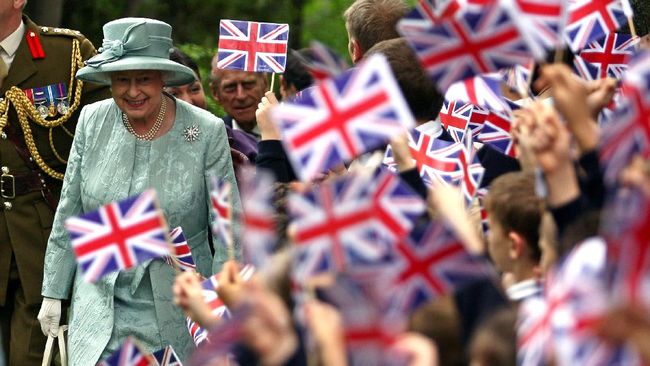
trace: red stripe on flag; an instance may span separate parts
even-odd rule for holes
[[[570,25],[586,17],[593,15],[594,13],[598,13],[602,17],[608,29],[611,31],[615,30],[617,27],[609,13],[607,6],[612,2],[609,0],[593,0],[588,2],[576,9],[570,12],[569,23]]]
[[[608,69],[611,64],[627,64],[630,55],[625,54],[620,54],[614,53],[614,43],[616,38],[616,34],[609,34],[606,39],[603,51],[602,52],[595,50],[585,50],[580,55],[584,60],[590,63],[600,64],[601,69],[599,77],[606,78],[608,74]]]
[[[552,5],[542,4],[538,2],[530,2],[523,0],[519,0],[517,3],[520,9],[525,13],[534,15],[555,16],[560,16],[562,12],[562,7],[558,5]]]

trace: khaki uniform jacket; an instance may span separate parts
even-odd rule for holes
[[[47,203],[40,191],[35,191],[10,199],[0,198],[0,232],[6,230],[10,241],[0,241],[0,307],[5,303],[12,258],[14,257],[21,283],[28,303],[40,303],[45,251],[54,215],[54,211]],[[26,27],[26,35],[33,32],[39,37],[45,56],[43,59],[34,59],[24,36],[6,77],[0,88],[0,97],[5,96],[5,92],[14,85],[22,90],[62,83],[67,86],[71,106],[74,96],[74,89],[70,85],[73,40],[79,40],[81,57],[85,60],[97,53],[91,42],[78,32],[62,29],[38,26],[27,17],[23,17]],[[60,194],[61,181],[51,178],[33,164],[34,169],[27,165],[17,152],[10,139],[0,139],[0,165],[9,168],[10,174],[21,174],[33,171],[40,173],[57,202]],[[30,125],[38,151],[47,165],[59,172],[65,172],[65,164],[59,161],[51,147],[49,134],[51,129],[40,126],[30,119]],[[77,119],[83,105],[110,97],[107,87],[84,83],[81,103],[77,110],[63,126],[70,132],[74,132]],[[73,138],[60,127],[54,127],[52,131],[52,144],[60,156],[67,160]],[[15,109],[11,105],[5,130],[17,132],[23,139],[23,134]],[[11,208],[7,209],[6,202],[11,203]]]

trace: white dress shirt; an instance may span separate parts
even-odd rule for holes
[[[24,36],[26,28],[24,23],[22,20],[19,27],[12,33],[0,42],[0,56],[7,66],[9,70],[10,69],[16,53]]]

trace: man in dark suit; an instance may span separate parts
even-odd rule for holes
[[[22,14],[26,0],[4,1],[0,2],[0,264],[0,331],[2,335],[2,345],[9,365],[40,365],[46,341],[37,319],[42,300],[40,295],[46,246],[62,182],[79,112],[84,104],[109,97],[108,88],[82,84],[73,77],[85,60],[96,53],[92,44],[77,31],[39,26]]]
[[[213,98],[222,106],[228,115],[224,118],[224,122],[235,130],[240,130],[250,135],[258,140],[260,136],[256,121],[255,112],[257,107],[268,88],[267,76],[263,73],[250,72],[217,68],[217,55],[212,59],[211,81],[210,85]]]

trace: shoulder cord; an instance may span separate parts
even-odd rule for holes
[[[66,114],[55,120],[49,121],[41,116],[22,90],[15,86],[6,91],[4,100],[0,101],[0,133],[6,127],[8,120],[8,115],[10,103],[14,106],[24,135],[26,144],[32,157],[41,169],[50,176],[56,179],[63,180],[64,174],[56,171],[45,163],[37,149],[29,122],[30,119],[39,125],[50,129],[49,134],[49,138],[50,146],[56,158],[63,163],[67,163],[67,161],[61,157],[54,147],[52,129],[56,127],[61,126],[67,134],[73,136],[73,134],[62,126],[79,107],[83,85],[82,80],[77,80],[75,85],[75,77],[77,69],[83,67],[79,43],[76,38],[73,41],[70,80],[68,90],[73,90],[74,84],[74,97],[73,102]]]

